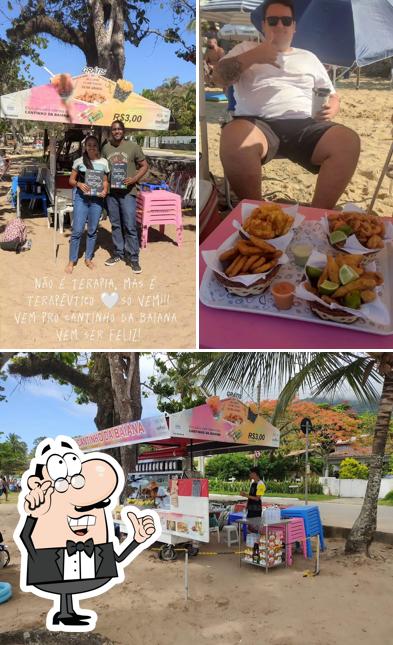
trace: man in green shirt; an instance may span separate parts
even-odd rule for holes
[[[148,171],[148,165],[142,150],[136,143],[124,140],[125,127],[122,121],[116,120],[111,124],[111,138],[102,148],[102,156],[108,160],[110,171],[110,187],[107,199],[107,207],[112,229],[112,238],[114,246],[114,254],[105,262],[105,266],[111,266],[122,260],[129,264],[134,273],[141,273],[141,268],[139,264],[139,240],[136,219],[136,205],[137,185],[139,181]]]

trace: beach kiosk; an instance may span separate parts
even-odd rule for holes
[[[54,74],[47,84],[0,96],[0,118],[43,122],[83,128],[85,135],[92,131],[96,126],[109,127],[115,119],[123,120],[126,128],[138,130],[168,130],[170,121],[170,110],[134,92],[132,83],[121,78],[116,82],[104,76],[105,70],[98,68],[84,68],[83,74],[73,77],[69,73]],[[68,183],[69,175],[59,172],[56,166],[56,137],[54,131],[49,135],[49,167],[42,163],[38,169],[37,183],[43,184],[53,206],[54,222],[54,241],[55,259],[57,250],[56,235],[58,214],[63,210],[72,211],[72,190]]]
[[[164,559],[175,559],[175,545],[186,544],[190,555],[196,555],[198,551],[197,542],[209,542],[209,500],[208,481],[193,469],[193,458],[228,452],[271,449],[279,447],[280,432],[259,413],[255,406],[251,406],[235,398],[220,399],[217,395],[207,399],[205,404],[167,416],[162,415],[124,424],[86,436],[76,437],[77,442],[82,451],[89,451],[128,445],[149,444],[149,450],[140,453],[134,472],[128,474],[128,490],[127,503],[143,508],[154,508],[160,517],[162,528],[160,556]],[[115,521],[122,530],[119,506],[115,511]]]

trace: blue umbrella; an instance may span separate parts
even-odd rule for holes
[[[312,51],[323,63],[346,67],[350,67],[355,63],[361,67],[393,56],[393,0],[294,0],[297,28],[293,42],[294,46]],[[257,29],[261,31],[262,21],[262,4],[250,13],[251,21]]]

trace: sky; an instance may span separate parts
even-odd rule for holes
[[[41,436],[54,437],[60,434],[75,436],[88,434],[97,430],[94,420],[96,412],[96,404],[77,405],[71,386],[63,385],[51,380],[44,380],[38,377],[26,379],[21,382],[19,378],[9,375],[4,383],[7,402],[0,402],[0,431],[5,433],[0,436],[0,440],[4,440],[5,436],[11,432],[19,435],[27,443],[30,450],[35,439]],[[143,409],[142,418],[159,415],[155,395],[142,399]],[[153,373],[153,359],[142,355],[140,365],[142,382]]]
[[[196,66],[179,58],[174,54],[179,45],[166,44],[154,36],[149,36],[137,48],[127,43],[125,48],[126,62],[124,78],[133,82],[135,91],[140,93],[142,89],[153,89],[160,85],[165,78],[178,76],[181,82],[195,81]],[[67,45],[50,36],[45,36],[49,40],[47,49],[41,51],[41,57],[46,67],[54,73],[68,72],[74,75],[80,74],[86,63],[85,58],[81,50],[73,46]],[[152,27],[162,30],[173,25],[172,13],[165,2],[161,3],[156,2],[147,11]],[[11,13],[6,7],[6,3],[0,0],[0,36],[4,37],[6,29],[10,27],[10,18],[15,17],[18,12],[14,9]],[[44,69],[29,61],[31,65],[30,72],[35,85],[46,84],[50,77]],[[186,31],[184,26],[182,36],[187,43],[192,44],[195,40],[195,35]]]

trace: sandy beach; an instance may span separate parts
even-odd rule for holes
[[[393,547],[375,543],[372,559],[356,556],[343,556],[343,540],[328,539],[326,552],[321,555],[321,574],[316,577],[303,577],[303,571],[312,568],[312,561],[305,561],[301,555],[296,555],[291,568],[278,567],[266,574],[259,569],[245,565],[239,567],[238,555],[202,556],[191,558],[189,568],[189,601],[184,601],[184,563],[182,555],[176,562],[161,562],[152,550],[140,556],[126,570],[126,581],[100,597],[82,601],[81,607],[94,609],[98,615],[96,631],[118,645],[185,645],[193,634],[194,643],[203,644],[247,645],[251,643],[264,642],[275,645],[368,645],[372,642],[388,645],[391,641],[393,622],[391,611],[391,584],[393,573]],[[0,572],[0,580],[10,582],[13,587],[13,598],[1,606],[1,631],[43,629],[50,602],[19,590],[20,554],[11,537],[17,522],[16,505],[0,503],[0,526],[11,553],[11,564]],[[211,543],[203,546],[202,551],[228,551],[224,545],[217,546],[213,537]]]
[[[183,220],[184,231],[182,248],[177,246],[175,225],[166,226],[164,234],[150,228],[148,248],[141,250],[140,259],[143,273],[137,276],[123,262],[108,268],[104,264],[112,250],[109,218],[100,222],[95,257],[96,268],[92,270],[85,266],[82,254],[86,245],[82,237],[79,261],[71,276],[63,272],[67,263],[71,229],[68,223],[62,235],[58,230],[56,238],[57,252],[55,260],[53,224],[49,229],[45,215],[33,214],[24,206],[23,217],[27,227],[27,238],[32,240],[32,250],[18,254],[0,250],[0,290],[2,294],[2,312],[0,326],[0,342],[2,348],[40,348],[44,349],[77,348],[117,349],[190,348],[195,346],[195,215],[185,210]],[[5,198],[11,182],[4,181],[0,183],[0,234],[15,215],[15,210]],[[10,174],[18,174],[23,157],[13,157]],[[23,163],[29,162],[25,155]]]
[[[338,204],[339,208],[348,202],[356,203],[360,208],[366,208],[370,202],[392,141],[392,104],[393,92],[389,80],[362,78],[359,91],[355,87],[355,81],[351,79],[338,81],[337,89],[341,102],[341,109],[334,121],[356,130],[361,139],[361,155],[356,172]],[[315,183],[315,176],[290,161],[281,159],[271,161],[263,170],[263,178],[262,182],[264,194],[275,193],[270,199],[288,199],[310,204]],[[225,115],[227,103],[206,102],[207,112],[209,147],[209,161],[210,169],[217,181],[218,186],[222,186],[223,171],[219,157],[220,117]],[[385,178],[373,210],[378,215],[393,216],[393,190],[390,179]]]

